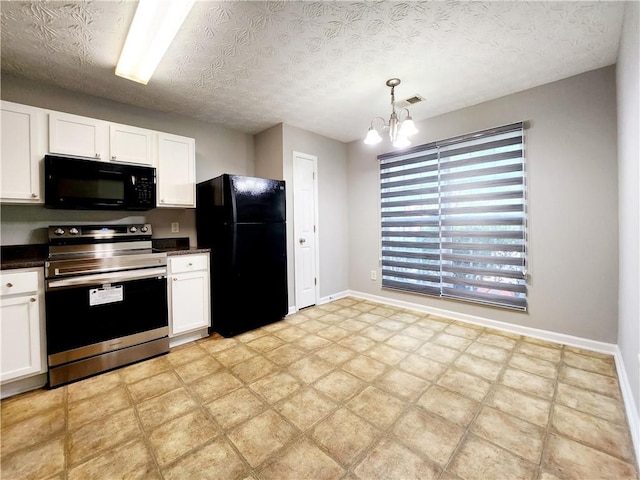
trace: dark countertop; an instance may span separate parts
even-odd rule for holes
[[[48,255],[48,244],[32,244],[30,245],[22,245],[0,246],[0,270],[6,270],[22,268],[43,267]],[[153,248],[158,251],[165,252],[168,256],[193,254],[210,252],[210,248],[204,248],[190,247],[187,238],[186,243],[180,239],[153,239]]]
[[[3,270],[23,268],[43,267],[48,254],[48,244],[32,244],[30,245],[20,245],[4,246],[0,247],[0,269]]]
[[[167,256],[184,255],[202,253],[210,253],[211,249],[207,248],[187,247],[188,248],[168,249],[157,249],[157,250],[166,252]]]

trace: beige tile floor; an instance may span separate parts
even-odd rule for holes
[[[229,339],[212,337],[175,349],[166,355],[53,390],[38,390],[2,401],[1,479],[263,479],[388,479],[491,479],[636,479],[635,460],[612,357],[350,298],[324,305],[307,309],[269,326]]]

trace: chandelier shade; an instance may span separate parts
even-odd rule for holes
[[[383,140],[379,130],[374,125],[374,121],[379,120],[382,122],[380,128],[381,131],[388,130],[389,138],[395,148],[403,148],[411,145],[408,137],[418,133],[418,131],[408,109],[404,108],[400,110],[400,114],[406,112],[405,118],[401,120],[401,116],[396,112],[395,99],[395,87],[401,83],[401,80],[397,78],[387,80],[386,85],[391,88],[391,101],[392,111],[388,122],[385,122],[384,118],[380,117],[376,117],[372,120],[364,142],[365,144],[372,145],[378,144]]]

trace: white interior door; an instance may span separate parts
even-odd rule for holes
[[[295,288],[296,308],[300,309],[316,304],[318,296],[317,259],[317,171],[317,157],[297,152],[293,152],[293,178],[294,228]]]

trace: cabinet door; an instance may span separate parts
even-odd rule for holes
[[[195,207],[195,139],[184,137],[163,133],[158,133],[158,207]]]
[[[209,326],[209,280],[207,271],[176,274],[171,276],[170,283],[171,313],[170,332],[172,336]]]
[[[57,112],[49,112],[49,149],[50,153],[66,154],[108,160],[108,123],[100,120],[68,114]]]
[[[46,133],[45,112],[34,107],[25,106],[8,102],[2,102],[1,120],[0,195],[3,202],[24,203],[42,203],[40,165],[46,149],[41,140]]]
[[[141,164],[155,166],[153,151],[153,131],[125,125],[113,124],[109,124],[110,138],[110,160]]]
[[[1,332],[0,381],[5,381],[42,372],[42,365],[40,331],[38,298],[35,293],[31,295],[0,299],[0,328]]]

